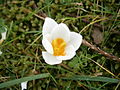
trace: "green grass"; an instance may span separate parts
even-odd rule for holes
[[[104,56],[98,53],[86,46],[82,45],[77,52],[76,56],[72,59],[68,61],[64,61],[59,65],[54,65],[52,66],[45,63],[42,57],[41,53],[44,49],[41,43],[42,37],[42,28],[44,20],[40,19],[37,15],[48,16],[54,19],[59,23],[63,22],[63,23],[67,24],[71,31],[77,32],[82,34],[82,35],[86,40],[94,45],[99,47],[103,50],[116,56],[120,57],[120,12],[119,8],[120,2],[117,2],[117,0],[30,0],[32,1],[26,0],[0,0],[0,25],[2,25],[2,29],[0,26],[0,32],[4,32],[3,28],[6,27],[8,31],[6,40],[0,45],[0,50],[4,53],[0,57],[0,86],[1,90],[7,90],[5,89],[16,90],[21,90],[20,83],[24,81],[28,81],[28,90],[90,90],[88,89],[97,90],[119,90],[120,86],[120,62],[115,61]],[[92,36],[93,32],[96,28],[95,23],[101,27],[97,27],[101,32],[103,38],[101,42],[97,45]],[[45,73],[49,73],[50,75],[46,74]]]

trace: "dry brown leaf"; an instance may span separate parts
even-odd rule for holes
[[[94,43],[96,44],[100,44],[101,43],[103,39],[103,35],[99,28],[95,27],[92,34],[92,38],[94,39]]]

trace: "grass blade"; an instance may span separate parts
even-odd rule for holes
[[[80,80],[93,81],[98,81],[105,82],[116,83],[120,82],[120,80],[112,78],[105,77],[101,77],[91,76],[83,76],[76,75],[76,76],[69,77],[67,78],[68,77],[64,78],[61,79],[72,80]]]
[[[49,73],[45,73],[43,74],[34,75],[27,77],[25,77],[18,79],[13,80],[6,82],[0,84],[0,88],[3,88],[8,87],[13,85],[18,84],[22,82],[29,81],[37,79],[49,77],[51,75]]]

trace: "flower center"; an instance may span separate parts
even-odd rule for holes
[[[65,54],[66,42],[61,38],[57,38],[53,40],[52,43],[54,54],[54,56],[65,56],[66,52]]]

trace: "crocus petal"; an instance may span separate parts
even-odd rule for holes
[[[70,40],[68,44],[71,45],[73,45],[76,51],[78,48],[79,48],[82,42],[82,36],[79,34],[74,32],[70,32]]]
[[[59,60],[69,60],[74,57],[76,53],[74,48],[73,45],[68,45],[70,46],[67,46],[65,51],[66,53],[66,55],[64,56],[57,56],[56,58]]]
[[[50,34],[46,34],[44,37],[51,43],[52,43],[52,38]]]
[[[27,89],[27,82],[29,81],[24,81],[26,82],[22,82],[21,85],[21,90]]]
[[[42,43],[44,47],[48,53],[53,54],[53,48],[49,40],[47,39],[48,35],[45,37],[43,37]],[[50,37],[49,38],[50,40]]]
[[[43,58],[47,64],[53,65],[58,64],[59,64],[63,61],[62,60],[58,60],[56,57],[51,54],[47,53],[49,52],[44,52],[43,50],[42,54]]]
[[[61,38],[67,42],[70,40],[70,33],[69,29],[66,24],[62,23],[60,24],[54,28],[52,32],[51,31],[52,40],[56,39],[57,38]]]
[[[0,56],[2,54],[1,50],[0,52]]]
[[[6,31],[2,33],[1,34],[2,37],[1,40],[5,40],[6,38],[7,29],[5,28]]]
[[[45,20],[43,27],[43,28],[42,32],[43,36],[47,34],[50,34],[54,27],[58,25],[57,22],[56,23],[53,19],[46,17]]]

